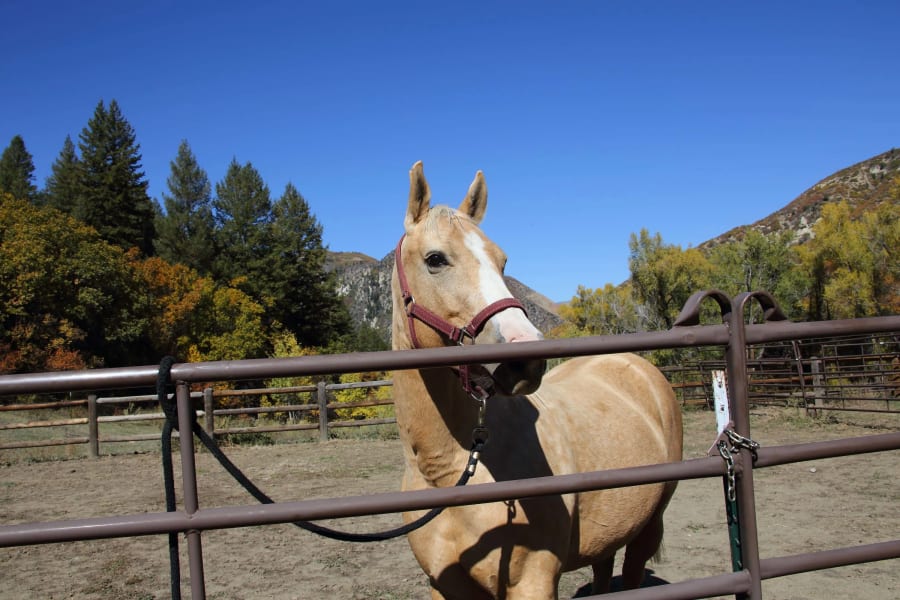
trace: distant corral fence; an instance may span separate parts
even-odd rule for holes
[[[367,389],[392,386],[390,379],[366,382],[328,383],[321,381],[314,385],[288,387],[229,390],[217,390],[208,386],[201,392],[191,392],[190,397],[194,405],[202,403],[202,408],[195,408],[198,419],[209,434],[216,436],[225,436],[296,431],[318,431],[318,440],[328,440],[332,428],[360,427],[396,423],[395,417],[355,419],[339,419],[336,412],[393,404],[392,399],[345,402],[333,402],[333,392],[352,389]],[[124,407],[131,413],[135,407],[158,402],[156,395],[144,395],[100,397],[95,392],[82,399],[0,405],[0,412],[25,413],[32,416],[38,411],[56,411],[69,408],[86,410],[86,416],[24,421],[0,424],[0,432],[11,433],[28,429],[42,428],[50,430],[63,427],[84,426],[86,435],[29,440],[0,441],[0,450],[22,449],[66,445],[88,444],[88,456],[99,457],[101,443],[124,443],[160,439],[160,433],[150,433],[123,435],[101,435],[100,425],[105,424],[147,421],[164,421],[165,415],[161,412],[138,412],[134,414],[100,415],[102,407]],[[216,417],[256,417],[262,415],[286,415],[285,423],[262,424],[216,427]],[[295,396],[308,395],[312,402],[301,404],[271,404],[267,406],[256,406],[261,398],[271,398],[284,395]],[[215,408],[216,403],[226,399],[235,399],[240,408]]]
[[[748,399],[752,405],[796,406],[811,416],[818,416],[820,411],[847,411],[900,414],[900,331],[867,336],[851,335],[822,338],[800,339],[753,345],[747,347]],[[725,370],[725,360],[692,360],[676,366],[662,367],[683,406],[712,406],[712,372]]]
[[[761,559],[760,554],[753,475],[757,469],[815,459],[900,450],[900,432],[809,443],[760,447],[751,440],[747,345],[802,339],[900,332],[900,316],[794,324],[786,320],[769,294],[760,291],[730,298],[718,291],[696,293],[688,302],[671,331],[478,346],[458,346],[406,351],[173,365],[168,379],[175,384],[178,426],[183,432],[192,429],[191,384],[212,381],[238,381],[357,372],[388,371],[677,348],[718,346],[724,348],[731,422],[715,445],[719,454],[680,462],[467,486],[259,505],[200,508],[193,436],[180,437],[182,508],[169,511],[0,526],[0,547],[177,533],[182,533],[187,541],[192,598],[206,597],[201,536],[208,530],[381,514],[483,503],[707,477],[723,478],[733,571],[661,586],[612,594],[604,598],[687,600],[728,594],[751,600],[762,599],[762,580],[859,563],[900,558],[900,540],[889,530],[882,541],[867,540],[854,546]],[[127,389],[154,384],[158,376],[157,366],[87,371],[0,376],[0,396],[106,389]],[[700,303],[708,299],[719,305],[723,324],[700,325]],[[766,323],[745,325],[745,308],[752,301],[764,308]]]
[[[853,335],[815,339],[801,339],[747,346],[748,400],[753,405],[795,406],[810,416],[818,416],[821,411],[851,411],[900,414],[900,332],[865,336]],[[389,379],[368,382],[336,383],[321,381],[315,385],[228,390],[209,388],[190,394],[198,416],[206,432],[219,437],[297,431],[318,432],[319,441],[327,441],[334,429],[396,423],[395,417],[341,419],[352,409],[392,405],[392,398],[339,402],[334,401],[335,392],[351,389],[372,389],[393,385]],[[84,416],[0,423],[0,436],[9,436],[26,429],[41,428],[48,431],[75,426],[86,427],[82,435],[22,440],[0,439],[0,450],[87,444],[89,457],[99,457],[101,443],[125,443],[160,439],[157,433],[118,435],[101,432],[101,424],[164,420],[163,412],[138,412],[134,414],[100,414],[104,412],[136,412],[134,408],[158,402],[155,395],[105,397],[89,394],[83,399],[0,405],[0,412],[20,412],[32,417],[39,411],[54,412],[65,408],[86,411]],[[726,370],[725,359],[688,362],[662,368],[682,405],[713,407],[712,372]],[[272,400],[280,396],[298,398],[308,396],[310,403],[292,404]],[[250,417],[239,427],[227,417]],[[281,415],[281,423],[270,419],[256,421],[255,417]],[[265,406],[260,406],[260,399],[268,400]],[[235,408],[221,408],[226,402]]]

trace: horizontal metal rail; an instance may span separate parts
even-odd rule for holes
[[[712,345],[726,345],[730,338],[726,325],[701,325],[677,328],[667,331],[502,344],[459,346],[413,350],[306,356],[299,357],[175,364],[171,370],[171,379],[191,383],[225,380],[239,380],[372,371],[386,371],[438,367],[450,364],[479,364],[510,360],[528,360],[640,351],[653,348],[662,349]],[[154,385],[158,368],[153,365],[95,370],[11,375],[0,377],[0,396],[24,393],[40,393],[87,390],[122,389]],[[857,319],[801,323],[782,321],[746,326],[746,342],[751,343],[789,340],[798,338],[846,335],[850,333],[872,333],[900,330],[900,315]]]
[[[889,541],[788,556],[760,559],[761,575],[762,580],[819,570],[890,559],[900,557],[900,540]],[[747,592],[750,587],[750,575],[746,570],[732,573],[672,583],[662,586],[613,593],[600,596],[589,596],[585,598],[621,600],[637,599],[646,600],[689,600],[727,594],[739,594]]]
[[[372,495],[309,500],[262,505],[235,506],[200,509],[191,516],[181,511],[166,513],[146,513],[123,516],[13,525],[0,527],[0,547],[33,544],[157,534],[190,530],[206,530],[349,517],[430,509],[437,506],[457,506],[592,490],[723,475],[723,463],[719,457],[707,457],[678,463],[651,465],[626,469],[572,474],[467,486],[402,492],[390,492]]]
[[[352,517],[429,509],[438,506],[457,506],[639,485],[643,484],[721,476],[724,462],[718,457],[707,457],[680,462],[494,483],[454,488],[443,488],[406,492],[391,492],[373,495],[299,501],[265,505],[239,506],[200,509],[190,517],[182,512],[156,513],[3,526],[0,530],[0,547],[155,534],[193,530],[206,530],[292,522],[299,520],[315,520]],[[845,455],[900,449],[900,432],[829,441],[759,448],[757,468]]]
[[[749,572],[747,570],[680,582],[676,582],[661,586],[612,593],[599,596],[589,596],[585,598],[624,600],[636,599],[647,600],[690,600],[728,594],[733,595],[745,593],[750,590],[751,580]]]

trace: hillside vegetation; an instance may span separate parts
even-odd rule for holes
[[[900,314],[900,260],[896,257],[900,242],[900,151],[892,150],[827,177],[780,210],[752,225],[736,228],[693,249],[665,243],[661,235],[643,230],[630,236],[629,280],[620,285],[609,284],[595,289],[580,287],[570,302],[559,310],[566,323],[555,332],[562,336],[620,333],[670,328],[690,294],[702,289],[719,289],[732,296],[745,291],[766,290],[772,293],[792,320],[819,320]]]

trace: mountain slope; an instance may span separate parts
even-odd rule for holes
[[[708,249],[721,244],[741,240],[748,230],[756,230],[764,234],[789,230],[794,232],[794,241],[801,244],[812,237],[812,227],[820,217],[824,205],[829,202],[846,201],[853,207],[853,215],[857,216],[887,200],[895,178],[900,177],[900,149],[892,149],[883,153],[848,167],[823,179],[811,187],[781,209],[750,225],[742,225],[699,245],[700,249]]]

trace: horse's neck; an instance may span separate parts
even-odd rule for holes
[[[429,485],[442,487],[454,484],[467,464],[473,429],[477,420],[477,405],[463,390],[457,375],[448,367],[418,370],[403,370],[394,372],[393,395],[397,419],[409,468],[419,472]],[[395,350],[404,350],[413,348],[408,329],[408,322],[398,290],[396,270],[393,275],[393,302],[392,345]],[[418,327],[428,327],[419,322]]]
[[[429,485],[441,487],[453,485],[465,467],[472,438],[472,431],[477,419],[477,404],[463,392],[456,375],[448,368],[399,371],[395,374],[393,392],[397,419],[410,468],[417,470]]]

